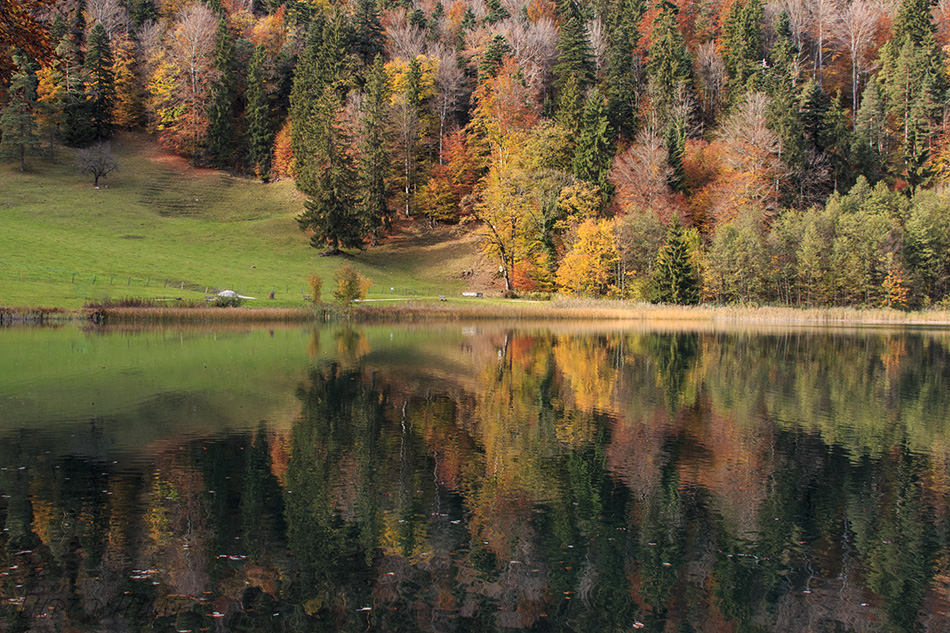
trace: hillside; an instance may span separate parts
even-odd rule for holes
[[[59,148],[56,165],[37,157],[29,171],[21,174],[13,162],[0,164],[0,306],[38,305],[77,308],[88,300],[130,297],[204,299],[206,288],[232,288],[251,296],[264,298],[273,290],[277,299],[260,301],[272,306],[302,305],[306,278],[311,272],[323,277],[325,299],[333,274],[344,258],[321,258],[292,218],[302,209],[303,198],[289,181],[265,185],[214,170],[193,168],[186,160],[162,150],[152,138],[141,134],[122,134],[112,143],[120,170],[102,181],[100,190],[92,187],[90,178],[77,174],[70,150]],[[491,281],[483,272],[485,265],[472,238],[448,225],[429,230],[427,222],[403,220],[381,246],[351,253],[344,257],[373,281],[370,297],[455,294],[467,289],[485,290]]]

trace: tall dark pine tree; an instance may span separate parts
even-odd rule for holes
[[[73,38],[68,32],[61,40],[56,49],[56,54],[60,65],[59,86],[63,91],[63,114],[62,137],[67,144],[73,146],[85,146],[94,140],[94,131],[91,124],[90,107],[85,85],[87,74],[82,65],[80,53],[76,48]]]
[[[226,168],[232,166],[236,142],[234,109],[237,96],[236,73],[234,49],[234,37],[229,28],[226,18],[221,17],[218,21],[215,39],[214,65],[219,74],[211,85],[211,99],[208,110],[208,127],[205,143],[205,149],[210,164],[219,168]]]
[[[675,87],[680,85],[691,86],[692,64],[686,48],[684,39],[679,29],[677,16],[678,12],[677,6],[668,0],[660,0],[659,5],[660,11],[654,22],[647,69],[651,81],[653,105],[661,121],[665,121],[673,96]]]
[[[354,22],[354,51],[365,67],[370,66],[378,55],[383,55],[385,38],[381,24],[377,0],[359,0],[355,9]]]
[[[581,119],[581,124],[574,151],[573,162],[574,173],[579,178],[595,184],[600,188],[604,201],[610,197],[610,187],[607,178],[613,156],[612,135],[607,115],[605,100],[600,90],[595,87],[590,91],[585,102]]]
[[[666,241],[658,254],[653,281],[657,300],[663,303],[683,305],[693,305],[699,302],[699,281],[692,255],[688,235],[675,213],[668,228]]]
[[[246,108],[248,155],[249,161],[258,176],[265,181],[269,180],[271,161],[271,148],[274,138],[273,126],[271,122],[271,114],[270,99],[267,91],[265,65],[267,58],[266,50],[262,43],[255,48],[249,67],[246,88],[247,110]]]
[[[21,172],[26,170],[26,155],[40,146],[36,129],[37,89],[38,82],[34,67],[24,56],[16,56],[17,71],[12,75],[10,84],[7,90],[7,100],[0,112],[0,147],[6,155],[14,156],[19,160]]]
[[[575,0],[571,0],[565,13],[557,45],[558,55],[557,61],[552,69],[555,78],[555,82],[560,90],[572,76],[576,77],[582,92],[594,81],[594,56],[588,32],[585,18]]]
[[[877,79],[872,77],[865,88],[855,120],[855,131],[851,149],[852,156],[858,171],[873,183],[879,180],[883,175],[883,160],[887,153],[887,112],[880,91]]]
[[[632,139],[636,136],[641,83],[643,70],[637,50],[639,43],[639,28],[645,9],[643,0],[615,0],[608,24],[606,62],[606,75],[603,83],[607,101],[608,120],[618,135],[627,139]]]
[[[495,34],[482,56],[478,66],[478,80],[481,82],[488,78],[496,76],[503,63],[505,57],[511,54],[512,50],[504,36],[500,34]]]
[[[88,39],[88,48],[85,61],[85,67],[88,74],[87,90],[88,96],[88,109],[93,135],[96,141],[110,137],[114,130],[113,111],[116,96],[114,70],[114,60],[108,35],[101,22],[97,22],[90,32]]]
[[[724,61],[730,84],[730,94],[734,102],[747,90],[750,78],[759,78],[761,71],[761,61],[764,57],[762,30],[763,8],[760,0],[734,0],[726,17],[723,29],[724,46],[725,50]]]
[[[387,187],[386,178],[391,168],[391,158],[389,147],[392,140],[389,133],[390,117],[390,89],[382,57],[377,56],[367,78],[362,105],[361,124],[359,184],[360,196],[360,215],[374,245],[378,243],[378,233],[387,223],[389,212],[387,204]]]
[[[340,247],[353,248],[362,246],[364,227],[358,211],[358,199],[357,195],[358,177],[352,156],[351,142],[340,120],[341,106],[340,100],[332,86],[326,86],[324,92],[312,106],[314,120],[308,131],[313,135],[313,154],[309,158],[314,163],[318,174],[307,194],[304,211],[296,218],[301,230],[312,231],[310,243],[313,248],[331,247],[326,254],[338,254]]]
[[[342,98],[351,76],[345,66],[350,43],[348,26],[341,17],[331,22],[321,13],[313,17],[304,50],[300,54],[295,70],[290,100],[291,142],[295,159],[295,182],[298,189],[309,196],[320,173],[318,164],[311,158],[315,151],[313,144],[318,137],[313,129],[320,124],[320,113],[314,109],[314,104],[323,98],[326,88],[330,87]]]

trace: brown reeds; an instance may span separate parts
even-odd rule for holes
[[[828,324],[950,325],[950,310],[925,310],[910,312],[888,309],[839,307],[827,308],[801,308],[774,306],[676,306],[591,299],[558,298],[552,301],[454,304],[413,302],[397,305],[390,304],[383,306],[361,304],[356,310],[357,318],[364,320],[411,320],[441,318],[454,319],[517,319],[582,320],[613,320],[655,322],[699,322],[716,323],[739,322],[777,324]]]
[[[0,324],[43,324],[85,319],[98,323],[227,323],[302,322],[353,320],[366,322],[381,321],[474,320],[590,320],[652,323],[707,324],[741,323],[779,325],[921,325],[950,326],[950,310],[922,310],[911,312],[879,308],[832,307],[828,308],[804,308],[773,306],[673,306],[594,299],[556,298],[550,301],[498,301],[454,302],[410,301],[402,303],[384,303],[364,302],[345,309],[329,304],[296,308],[292,307],[275,308],[215,307],[202,304],[166,303],[132,300],[86,305],[83,310],[72,312],[58,308],[0,308]]]
[[[221,323],[308,322],[318,320],[328,320],[328,313],[310,308],[249,308],[233,307],[229,308],[177,306],[158,306],[156,307],[106,307],[89,309],[89,318],[99,324],[118,323],[163,323],[178,322],[201,323]]]

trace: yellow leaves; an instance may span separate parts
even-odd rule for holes
[[[599,187],[584,181],[579,181],[563,188],[560,193],[558,203],[565,216],[581,219],[594,218],[602,205]]]
[[[604,294],[609,291],[613,277],[613,267],[619,258],[614,240],[610,221],[587,219],[577,227],[577,238],[570,250],[565,256],[557,273],[557,281],[563,291],[569,294]]]
[[[393,105],[398,105],[404,102],[409,86],[410,63],[402,59],[394,59],[386,64],[385,69],[392,91],[391,101]],[[419,101],[425,101],[433,97],[436,91],[435,84],[435,76],[437,68],[438,60],[420,54],[415,58],[419,66],[420,72],[419,93],[418,97]]]
[[[163,59],[157,66],[146,87],[154,105],[159,129],[162,129],[177,122],[186,109],[184,104],[176,104],[175,96],[179,88],[180,82],[181,70],[178,65]]]

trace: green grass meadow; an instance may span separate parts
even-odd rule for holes
[[[21,174],[15,162],[0,162],[0,307],[25,306],[79,308],[86,302],[128,298],[204,300],[206,289],[231,289],[259,299],[248,305],[274,307],[303,305],[307,276],[313,272],[323,278],[323,300],[329,299],[335,270],[346,260],[371,279],[370,298],[455,295],[468,288],[460,273],[477,265],[478,255],[471,241],[440,240],[421,232],[345,257],[321,258],[293,219],[302,208],[303,198],[290,181],[266,185],[213,170],[191,168],[184,160],[160,151],[154,140],[143,135],[122,135],[111,143],[120,169],[101,181],[99,190],[92,186],[92,178],[76,173],[72,150],[59,148],[55,165],[42,157],[33,157],[31,170]],[[275,301],[265,298],[273,290]]]

